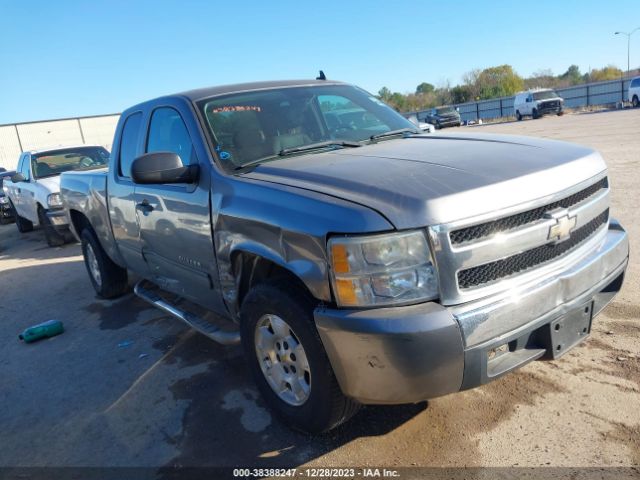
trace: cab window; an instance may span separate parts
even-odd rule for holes
[[[192,142],[185,124],[181,116],[175,109],[167,107],[162,107],[155,110],[152,115],[147,142],[146,152],[172,152],[179,155],[184,165],[188,165],[197,164],[197,160]]]
[[[130,178],[131,176],[131,166],[136,156],[139,135],[142,117],[142,112],[137,112],[132,114],[126,119],[124,124],[120,143],[118,167],[120,176]]]

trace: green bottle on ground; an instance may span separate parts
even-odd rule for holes
[[[24,341],[26,343],[30,343],[41,339],[55,336],[63,333],[64,329],[62,322],[55,320],[50,320],[28,328],[19,335],[19,339]]]

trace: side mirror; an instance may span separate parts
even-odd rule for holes
[[[193,183],[197,180],[199,171],[198,165],[193,165],[185,166],[178,154],[171,152],[151,152],[143,155],[135,159],[132,164],[131,173],[134,183],[141,184],[164,184],[187,183]]]
[[[14,183],[26,182],[26,179],[22,173],[15,173],[15,174],[11,176],[11,181]]]

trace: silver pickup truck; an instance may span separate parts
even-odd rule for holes
[[[166,96],[131,107],[120,116],[108,170],[62,174],[61,191],[73,231],[81,241],[89,277],[98,294],[109,299],[127,291],[129,271],[142,279],[134,286],[137,295],[223,344],[242,343],[247,363],[266,402],[291,426],[311,432],[327,431],[350,418],[361,404],[411,403],[479,386],[536,359],[556,359],[590,334],[592,320],[621,289],[629,255],[626,231],[610,215],[610,193],[605,162],[596,151],[569,143],[523,137],[474,134],[427,135],[369,93],[348,84],[326,80],[302,80],[222,86]]]

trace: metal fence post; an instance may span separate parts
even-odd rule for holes
[[[477,118],[475,119],[479,120],[480,119],[479,108],[479,102],[476,102],[476,116]]]
[[[500,100],[500,117],[502,118],[504,116],[503,113],[503,101],[501,97]]]
[[[78,118],[76,119],[78,124],[80,135],[81,135],[82,143],[85,144],[85,139],[83,131],[80,120],[80,118]]]
[[[15,128],[16,135],[21,153],[23,152],[23,149],[21,141],[19,132],[16,124],[14,124],[14,128]]]
[[[587,100],[586,106],[590,106],[590,89],[588,84],[587,83],[586,90],[586,102]]]

